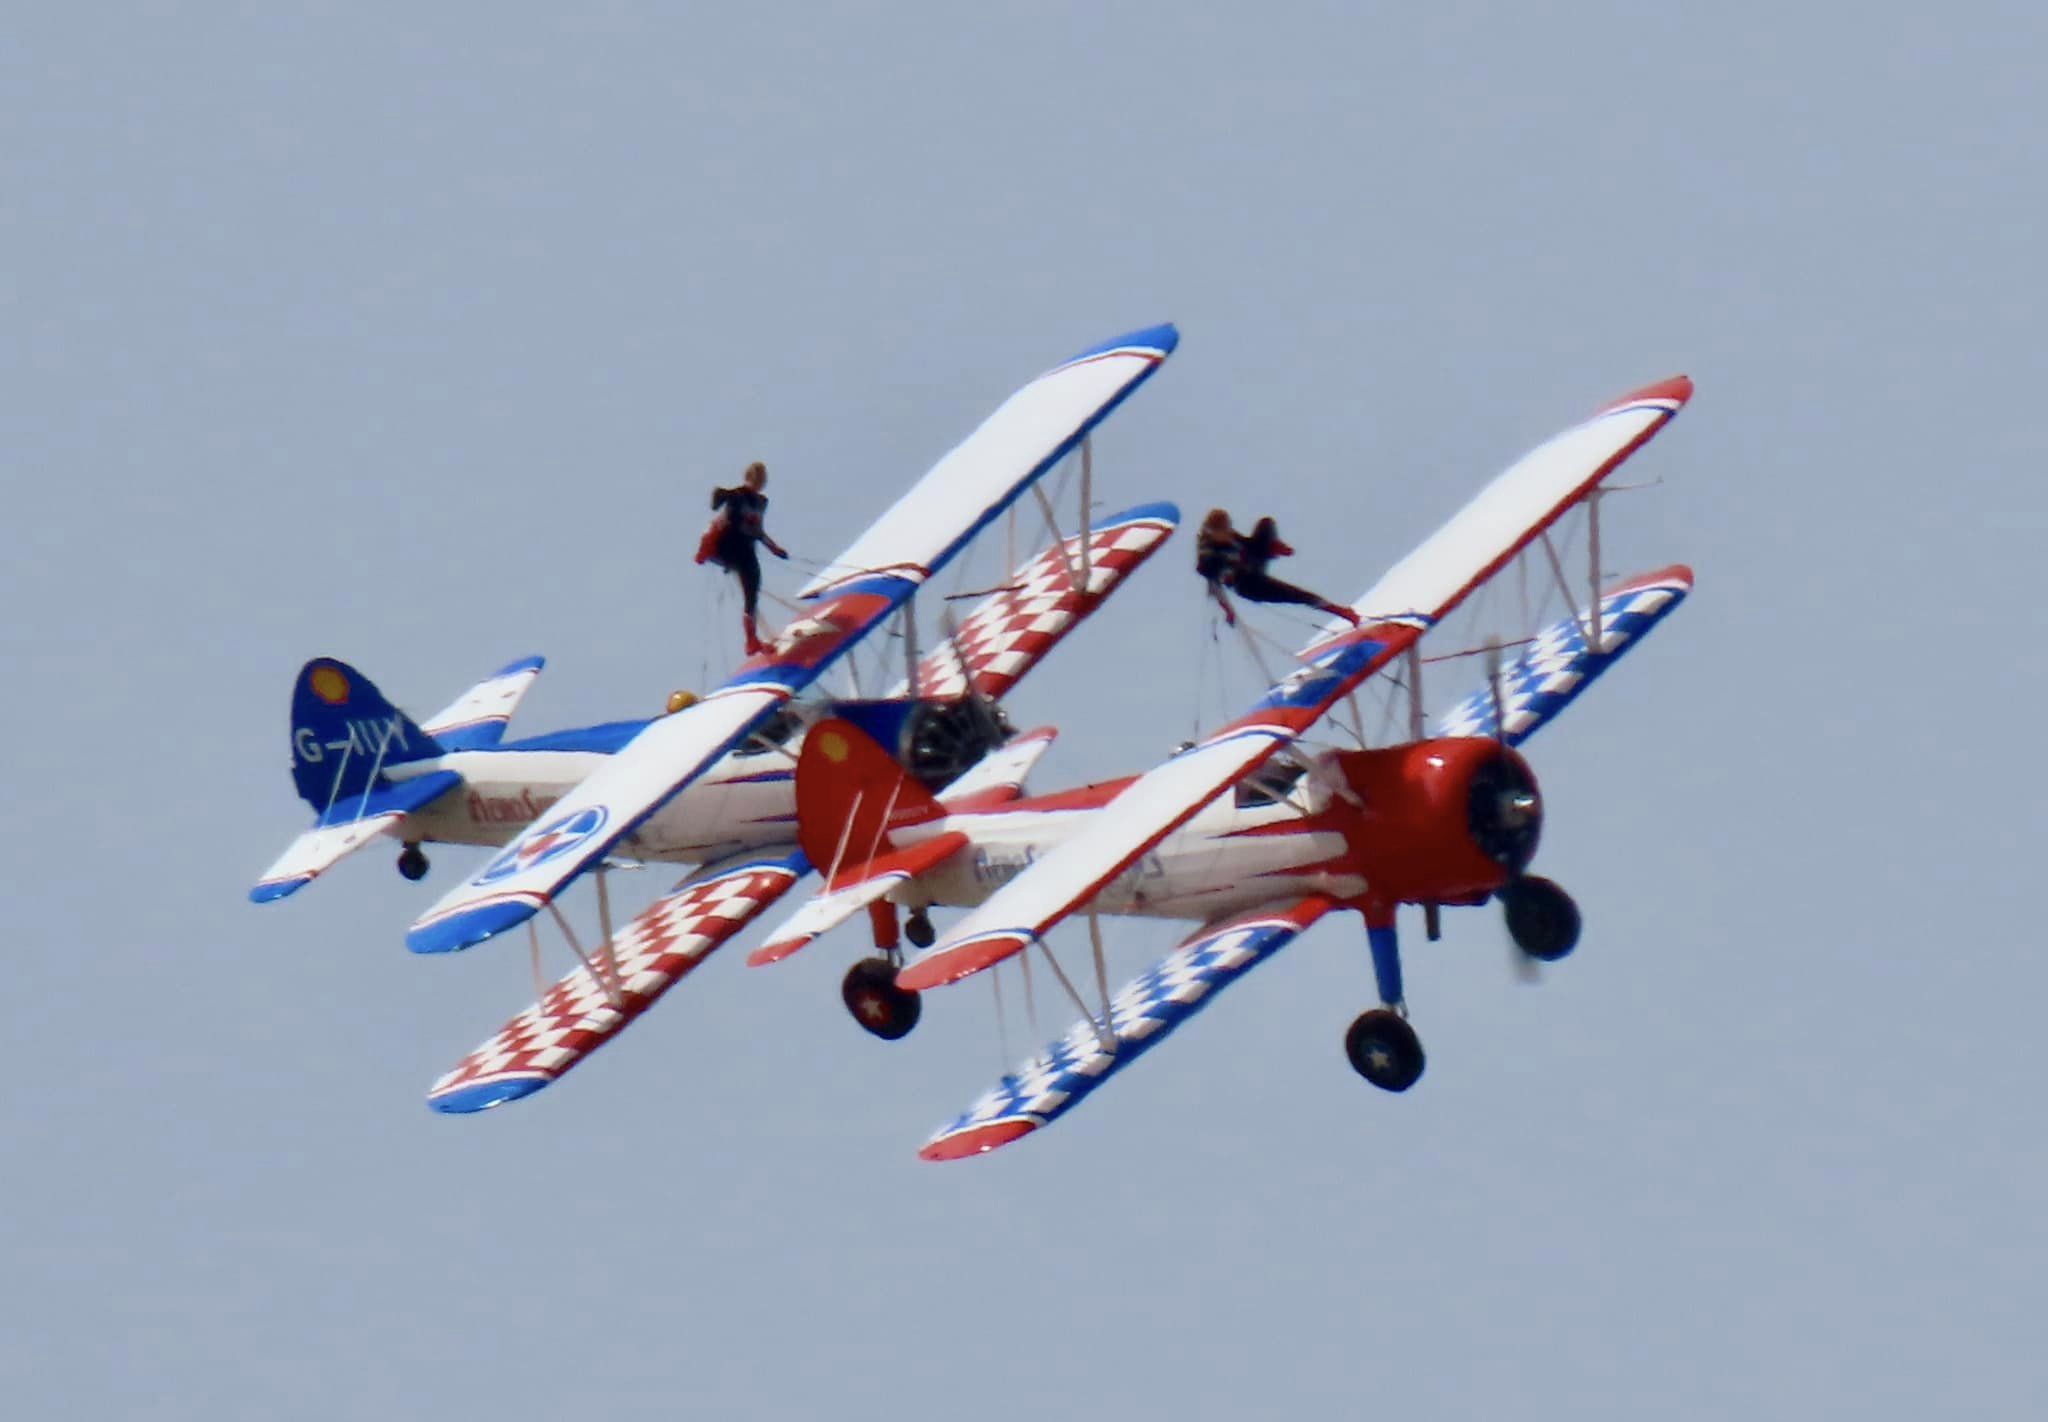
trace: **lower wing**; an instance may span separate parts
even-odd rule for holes
[[[1297,937],[1335,905],[1328,897],[1316,896],[1277,902],[1203,926],[1171,953],[1118,991],[1111,1001],[1108,1030],[1095,1018],[1085,1019],[994,1087],[962,1116],[932,1136],[919,1153],[926,1160],[947,1160],[982,1154],[1048,1125],[1198,1012],[1218,992]]]
[[[698,871],[643,911],[617,935],[611,949],[572,971],[432,1086],[427,1097],[434,1110],[451,1113],[474,1113],[527,1096],[552,1083],[630,1024],[713,951],[782,897],[810,868],[801,851],[792,849],[779,854],[738,856]]]
[[[918,694],[939,699],[959,697],[970,690],[987,699],[1001,699],[1073,629],[1100,607],[1133,571],[1163,545],[1178,523],[1178,509],[1170,503],[1154,503],[1116,514],[1094,525],[1085,539],[1077,532],[1041,551],[1009,576],[1005,584],[978,602],[953,634],[920,661],[918,672]],[[891,691],[892,697],[910,694],[905,681]]]
[[[1499,671],[1499,708],[1492,686],[1480,687],[1441,716],[1435,733],[1441,736],[1491,737],[1498,734],[1509,746],[1519,746],[1564,710],[1570,703],[1676,608],[1692,590],[1693,576],[1690,568],[1675,566],[1631,579],[1605,594],[1599,602],[1598,650],[1589,641],[1593,628],[1592,608],[1568,616],[1548,628]]]

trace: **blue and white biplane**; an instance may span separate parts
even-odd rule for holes
[[[1092,431],[1170,356],[1179,334],[1166,324],[1096,345],[1023,386],[797,594],[804,611],[723,683],[665,715],[508,741],[507,722],[543,665],[537,656],[507,666],[422,723],[410,719],[347,663],[319,657],[302,668],[292,703],[293,782],[318,817],[250,891],[257,903],[285,897],[372,840],[397,839],[406,878],[424,875],[426,842],[485,845],[498,851],[410,926],[406,943],[418,954],[462,951],[524,924],[534,953],[537,1000],[431,1087],[429,1102],[441,1112],[475,1112],[529,1095],[557,1079],[646,1010],[689,971],[797,884],[813,867],[798,844],[792,775],[808,726],[829,715],[891,748],[910,777],[948,803],[985,805],[1021,795],[1024,776],[1053,739],[1050,728],[1013,736],[998,700],[1165,540],[1179,519],[1172,504],[1148,504],[1108,518],[1093,517]],[[1038,501],[1051,542],[986,593],[964,619],[932,628],[929,654],[918,654],[916,594],[1027,492]],[[904,679],[879,699],[816,695],[818,679],[891,618],[900,619],[906,652]],[[683,862],[702,866],[615,932],[607,880],[609,869],[630,861]],[[587,950],[560,909],[562,894],[587,873],[595,882],[600,936]],[[540,981],[537,915],[554,918],[579,964],[551,987]],[[1043,478],[1079,453],[1078,530],[1064,535]],[[931,942],[929,923],[914,915],[905,928],[913,942]]]

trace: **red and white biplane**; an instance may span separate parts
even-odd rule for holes
[[[1359,912],[1367,929],[1380,1005],[1357,1017],[1345,1038],[1350,1063],[1372,1084],[1405,1091],[1422,1075],[1424,1054],[1407,1017],[1395,916],[1400,904],[1420,905],[1434,939],[1441,906],[1501,901],[1511,939],[1529,962],[1561,959],[1579,939],[1579,909],[1557,884],[1529,873],[1544,812],[1537,779],[1517,748],[1685,599],[1693,578],[1684,566],[1610,583],[1601,572],[1599,509],[1610,475],[1685,406],[1693,386],[1680,376],[1629,394],[1520,459],[1352,605],[1360,625],[1331,621],[1297,655],[1298,664],[1248,711],[1145,774],[1062,794],[999,801],[939,800],[906,778],[895,759],[846,721],[815,725],[799,759],[796,784],[799,841],[825,875],[824,889],[749,959],[758,964],[786,958],[835,924],[866,910],[883,955],[858,963],[845,984],[849,1006],[876,1035],[898,1037],[916,1020],[919,995],[1037,950],[1083,1018],[926,1143],[924,1157],[943,1160],[982,1153],[1045,1126],[1164,1038],[1219,991],[1335,909]],[[1568,617],[1523,642],[1505,666],[1499,640],[1478,651],[1489,657],[1487,684],[1446,713],[1428,735],[1421,691],[1424,639],[1508,567],[1547,573],[1566,592]],[[1098,916],[1150,915],[1200,923],[1177,948],[1115,994],[1108,991]],[[1088,921],[1099,1001],[1091,1007],[1046,942],[1055,925],[1077,913]],[[1369,746],[1358,693],[1375,676],[1406,701],[1407,721],[1394,742]],[[1583,509],[1589,554],[1584,582],[1568,577],[1552,526]],[[1348,707],[1355,746],[1312,748],[1302,738],[1326,715],[1341,726]],[[936,939],[927,910],[943,904],[972,910]],[[901,967],[898,910],[909,938],[930,950]]]

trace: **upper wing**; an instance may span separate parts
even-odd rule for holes
[[[447,751],[486,748],[498,744],[514,711],[545,665],[544,657],[533,656],[510,663],[468,690],[426,722],[422,728]]]
[[[475,875],[413,924],[406,941],[416,953],[462,949],[524,921],[871,631],[1150,375],[1178,342],[1170,325],[1104,345],[1044,374],[1019,391],[937,465],[803,594],[822,601],[703,701],[651,724]]]
[[[1215,993],[1285,946],[1335,905],[1327,897],[1311,896],[1264,906],[1203,927],[1111,998],[1108,1039],[1095,1018],[1078,1021],[1065,1035],[1004,1079],[955,1121],[932,1136],[919,1154],[929,1160],[955,1159],[984,1153],[1040,1128],[1073,1107],[1109,1077],[1130,1064],[1207,1003]]]
[[[1439,530],[1394,566],[1352,606],[1365,622],[1418,619],[1424,628],[1439,621],[1582,498],[1676,415],[1694,393],[1690,379],[1681,375],[1647,387],[1615,402],[1588,420],[1550,439],[1499,475]],[[1333,619],[1324,629],[1325,637],[1343,633],[1346,624]]]
[[[252,902],[263,903],[284,897],[304,886],[348,854],[380,836],[395,832],[409,813],[422,808],[462,783],[460,774],[452,771],[437,771],[370,789],[360,796],[347,797],[327,811],[316,826],[300,835],[266,871],[248,894]]]
[[[846,551],[807,585],[798,596],[811,599],[879,573],[921,581],[941,566],[1081,440],[1156,370],[1177,346],[1178,332],[1170,324],[1132,333],[1090,348],[1024,386],[937,464]]]
[[[1130,510],[1093,526],[1087,537],[1087,571],[1082,573],[1083,536],[1078,532],[1043,550],[1011,575],[1006,584],[979,602],[950,640],[942,643],[919,664],[918,692],[939,699],[960,697],[969,687],[987,699],[1001,699],[1079,622],[1094,612],[1132,571],[1165,543],[1177,524],[1180,511],[1170,503],[1157,503]],[[891,690],[892,697],[910,693],[907,680]]]
[[[1275,686],[1250,712],[1135,781],[1077,831],[954,925],[929,953],[905,969],[898,980],[907,989],[924,990],[958,980],[1009,957],[1082,904],[1212,799],[1299,735],[1341,698],[1421,636],[1672,418],[1691,393],[1691,382],[1680,376],[1628,396],[1522,457],[1354,604],[1364,623],[1355,629],[1336,622],[1303,652],[1303,665]]]
[[[1685,599],[1694,584],[1690,568],[1676,566],[1634,578],[1605,594],[1600,601],[1599,650],[1588,647],[1589,611],[1564,618],[1539,635],[1500,671],[1500,708],[1506,725],[1500,736],[1509,746],[1518,746],[1556,716]],[[1489,685],[1467,696],[1439,719],[1436,734],[1448,737],[1491,737],[1497,734],[1494,690]]]
[[[799,850],[767,856],[739,856],[695,873],[637,916],[615,939],[609,967],[603,957],[572,971],[432,1086],[428,1100],[435,1110],[453,1113],[477,1112],[529,1095],[551,1083],[623,1029],[715,949],[779,899],[810,867]]]

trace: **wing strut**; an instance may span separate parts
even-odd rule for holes
[[[1081,448],[1081,471],[1079,501],[1079,529],[1080,587],[1084,592],[1089,586],[1091,555],[1092,456],[1092,434],[1083,437]]]
[[[1085,589],[1085,585],[1077,568],[1073,556],[1066,546],[1066,542],[1058,527],[1055,512],[1040,483],[1034,483],[1032,489],[1040,508],[1053,545],[1059,549],[1068,576],[1070,587],[1077,591]]]
[[[1599,506],[1603,491],[1596,485],[1589,493],[1585,501],[1588,518],[1589,540],[1589,566],[1588,571],[1590,636],[1587,648],[1596,653],[1602,650],[1601,637],[1602,611]]]
[[[610,967],[610,961],[602,949],[600,956],[604,958],[604,968],[600,967],[584,950],[565,916],[557,904],[550,900],[547,906],[573,952],[594,982],[599,985],[613,1008],[622,1008],[621,994],[614,974],[604,969]]]
[[[1111,1034],[1106,1011],[1100,1019],[1089,1007],[1059,964],[1049,945],[1041,938],[1036,941],[1052,971],[1088,1026],[1092,1028],[1103,1051],[1113,1056],[1116,1049],[1114,1038]]]
[[[1579,626],[1581,633],[1591,638],[1591,622],[1578,622],[1578,616],[1571,606],[1576,600],[1573,595],[1559,555],[1547,528],[1541,536],[1541,542],[1558,588],[1565,601],[1568,613]]]

